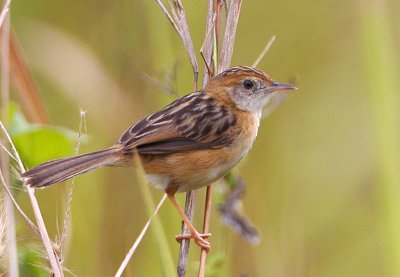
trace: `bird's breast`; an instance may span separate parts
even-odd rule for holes
[[[237,136],[229,146],[215,149],[205,149],[188,152],[174,153],[166,155],[154,155],[142,157],[142,162],[150,183],[162,190],[175,190],[178,192],[186,192],[209,184],[217,180],[223,176],[243,159],[249,151],[256,137],[259,123],[259,116],[251,114],[246,116],[239,116],[238,121],[240,128],[240,132],[237,132]]]

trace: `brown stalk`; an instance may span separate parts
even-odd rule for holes
[[[218,37],[219,25],[218,25],[220,14],[220,9],[221,5],[220,1],[216,0],[208,0],[207,19],[207,23],[206,28],[207,32],[204,44],[204,58],[207,68],[207,74],[205,71],[204,74],[203,85],[205,85],[209,78],[215,75],[216,69],[216,62],[213,58],[213,51],[218,51]],[[204,215],[203,228],[203,233],[209,233],[210,229],[209,227],[211,214],[212,194],[212,184],[207,186]],[[206,264],[207,252],[202,248],[200,255],[200,261],[198,275],[200,277],[204,277]],[[212,29],[213,36],[209,35],[209,29]]]
[[[210,186],[207,186],[206,196],[204,217],[203,226],[203,233],[209,233],[210,221],[211,215],[212,195],[213,188],[212,190],[212,185],[208,185]],[[207,252],[205,249],[201,249],[200,260],[199,271],[198,276],[200,277],[204,277],[205,275],[205,268],[206,262]]]
[[[228,12],[227,19],[221,52],[219,60],[218,69],[218,73],[222,72],[228,68],[231,62],[236,32],[240,11],[242,0],[232,0],[229,7]]]
[[[46,110],[41,100],[38,88],[33,80],[32,75],[26,62],[21,49],[13,33],[10,33],[10,59],[11,65],[12,79],[19,102],[27,117],[31,122],[45,124],[49,122]]]
[[[19,102],[27,117],[32,122],[45,124],[49,122],[46,110],[41,100],[38,88],[33,80],[31,72],[25,60],[25,58],[17,40],[13,32],[11,30],[8,36],[9,45],[9,51],[10,71],[13,85],[15,89]],[[9,1],[7,1],[0,15],[0,24],[2,24],[9,7]],[[0,43],[2,43],[2,38],[0,35]]]

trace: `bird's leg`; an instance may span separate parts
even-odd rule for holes
[[[184,211],[179,204],[176,199],[174,195],[175,194],[167,193],[168,198],[170,199],[172,203],[178,211],[190,231],[190,234],[185,234],[175,237],[179,241],[183,239],[188,239],[193,238],[196,244],[203,248],[204,249],[208,252],[210,248],[210,243],[203,238],[207,238],[212,234],[201,234],[196,230],[187,217]]]

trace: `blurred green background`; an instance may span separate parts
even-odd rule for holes
[[[296,83],[300,90],[263,122],[252,151],[238,169],[248,185],[243,204],[246,214],[259,229],[262,237],[259,246],[253,246],[221,224],[215,205],[212,216],[212,250],[208,257],[214,276],[400,276],[400,191],[399,80],[400,16],[400,0],[335,1],[254,1],[243,1],[232,65],[251,65],[272,35],[278,36],[276,42],[258,67],[279,81]],[[191,92],[193,85],[191,68],[180,40],[154,1],[98,0],[72,1],[12,1],[11,18],[14,29],[39,88],[53,125],[79,130],[80,109],[86,110],[86,134],[80,152],[94,151],[113,144],[125,129],[144,116],[168,104],[176,96],[167,94],[144,78],[145,74],[161,78],[179,61],[172,87],[181,95]],[[77,178],[72,207],[72,221],[64,265],[78,276],[110,276],[114,274],[126,253],[148,218],[141,190],[135,183],[134,171],[124,168],[105,168]],[[127,276],[162,276],[163,254],[149,231],[128,267]],[[56,186],[36,192],[52,239],[58,235],[57,224],[62,225],[66,196],[70,184]],[[205,32],[206,1],[184,1],[188,19],[196,50],[202,46]],[[175,263],[178,255],[178,245],[173,238],[180,230],[180,218],[170,203],[165,203],[159,213]],[[41,243],[18,216],[18,246]],[[187,276],[195,276],[199,250],[192,247]],[[195,224],[200,227],[204,193],[204,189],[199,192]],[[18,193],[17,199],[28,212],[30,208],[25,193]],[[152,188],[156,202],[163,194]]]

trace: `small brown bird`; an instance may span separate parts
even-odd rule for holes
[[[203,238],[208,234],[199,234],[193,226],[176,200],[174,195],[178,192],[185,192],[205,186],[221,178],[242,159],[249,151],[256,137],[263,108],[268,103],[275,92],[285,90],[295,90],[293,85],[278,83],[261,71],[254,68],[243,66],[238,66],[229,69],[210,79],[203,90],[191,93],[176,100],[161,110],[154,113],[143,119],[128,129],[112,147],[106,149],[82,155],[54,160],[41,164],[22,174],[23,181],[27,186],[42,188],[58,183],[100,167],[112,165],[123,166],[129,165],[136,153],[140,157],[149,182],[165,192],[181,215],[191,232],[190,238],[193,238],[198,245],[208,250],[211,244]]]

